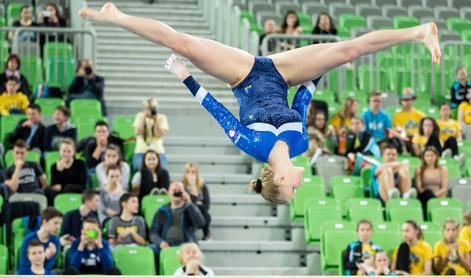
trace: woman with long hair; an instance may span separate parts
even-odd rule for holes
[[[170,179],[168,171],[162,167],[160,161],[160,157],[158,153],[152,150],[147,150],[144,154],[142,158],[142,166],[140,171],[135,173],[132,180],[132,186],[133,192],[137,193],[140,201],[145,196],[149,194],[156,189],[161,190],[164,195],[168,189],[170,183]]]
[[[441,156],[442,148],[441,143],[439,139],[440,129],[436,121],[431,117],[424,117],[420,122],[419,126],[418,133],[416,133],[412,139],[413,147],[415,156],[420,156],[427,146],[434,147]]]
[[[130,168],[127,162],[123,160],[120,148],[116,145],[110,144],[105,148],[104,155],[104,160],[97,165],[95,169],[96,169],[97,178],[102,189],[108,182],[107,179],[107,169],[112,166],[116,166],[120,168],[121,174],[121,186],[124,191],[128,191],[128,187],[130,176]]]

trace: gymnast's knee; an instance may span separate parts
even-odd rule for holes
[[[360,44],[354,39],[352,40],[343,41],[340,45],[340,47],[339,51],[344,55],[345,59],[345,61],[352,61],[358,58],[362,55],[362,48]]]
[[[196,40],[187,34],[180,32],[176,32],[170,41],[170,43],[169,47],[175,52],[184,57],[192,57],[191,52],[195,50],[194,44],[194,40]]]

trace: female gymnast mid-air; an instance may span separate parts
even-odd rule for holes
[[[234,116],[191,76],[181,58],[173,54],[168,60],[165,67],[179,77],[204,108],[216,119],[232,142],[243,151],[260,161],[270,164],[261,170],[261,177],[250,182],[251,190],[261,194],[266,200],[275,203],[286,203],[293,197],[295,189],[301,185],[304,168],[293,166],[290,159],[305,152],[308,146],[308,136],[306,130],[306,111],[312,95],[321,76],[330,70],[363,56],[403,43],[422,42],[431,54],[433,63],[439,63],[441,55],[436,24],[432,22],[414,27],[402,29],[374,31],[354,39],[338,42],[310,45],[264,57],[256,57],[242,50],[211,40],[194,36],[176,31],[166,24],[158,20],[136,17],[122,13],[111,3],[106,3],[100,11],[88,8],[79,11],[80,16],[88,20],[110,23],[121,27],[163,46],[184,57],[204,72],[230,85],[240,105],[239,120]],[[287,104],[287,88],[301,84],[296,94],[291,109]]]

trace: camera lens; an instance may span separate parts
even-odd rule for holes
[[[86,75],[90,75],[92,72],[92,68],[91,67],[87,67],[86,69],[85,67],[85,71]]]
[[[174,197],[182,197],[182,192],[180,191],[175,191],[173,194]]]

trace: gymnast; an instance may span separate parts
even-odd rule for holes
[[[239,121],[223,105],[218,102],[191,76],[181,58],[173,54],[167,61],[166,68],[179,77],[195,97],[216,119],[232,142],[243,151],[260,161],[269,163],[261,171],[261,177],[250,182],[251,190],[262,195],[267,200],[274,203],[288,203],[301,183],[304,169],[293,165],[290,159],[303,153],[308,148],[308,138],[306,130],[306,110],[312,95],[321,76],[330,70],[363,56],[403,43],[414,42],[422,42],[429,51],[434,64],[440,63],[441,51],[439,46],[437,25],[433,22],[413,27],[403,29],[374,31],[351,40],[329,43],[311,45],[264,57],[256,57],[242,50],[211,40],[197,37],[176,31],[166,24],[158,20],[136,17],[122,13],[111,3],[106,3],[100,11],[89,8],[80,9],[79,15],[88,20],[111,23],[137,34],[151,41],[169,48],[174,52],[184,57],[204,72],[230,85],[240,105]],[[289,87],[301,85],[296,94],[291,109],[287,104],[287,91]]]

